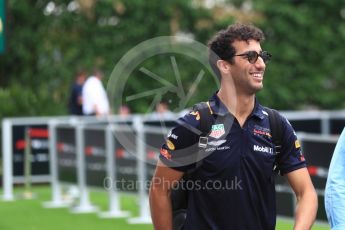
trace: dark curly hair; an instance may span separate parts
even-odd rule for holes
[[[227,60],[232,63],[232,59],[235,55],[236,51],[232,44],[236,40],[242,41],[255,40],[261,43],[265,38],[263,32],[258,28],[252,25],[238,23],[231,25],[226,29],[220,31],[209,41],[208,46],[210,50],[209,55],[209,62],[214,72],[220,80],[220,72],[217,66],[216,62],[221,59],[222,60]]]

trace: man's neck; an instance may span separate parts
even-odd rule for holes
[[[226,106],[230,113],[232,113],[236,118],[237,119],[242,127],[247,118],[252,112],[254,108],[255,102],[255,94],[251,95],[246,94],[234,93],[236,91],[227,89],[221,88],[217,94],[220,99],[225,106]]]

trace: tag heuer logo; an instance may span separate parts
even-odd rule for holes
[[[215,124],[217,125],[212,125],[211,132],[209,136],[214,138],[218,138],[217,139],[221,137],[221,136],[225,134],[224,124]]]

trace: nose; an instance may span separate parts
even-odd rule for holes
[[[265,69],[266,65],[265,62],[264,62],[262,57],[260,55],[257,60],[254,64],[256,67],[256,68],[261,69]]]

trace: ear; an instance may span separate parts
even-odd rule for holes
[[[231,69],[231,67],[230,63],[226,62],[228,61],[222,60],[218,60],[216,63],[218,68],[221,73],[225,74],[229,74]]]

